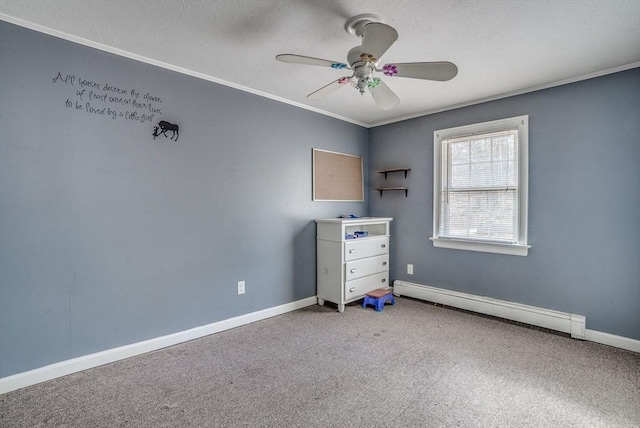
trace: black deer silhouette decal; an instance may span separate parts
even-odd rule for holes
[[[172,124],[166,121],[160,121],[157,126],[154,127],[153,135],[154,139],[161,134],[168,138],[173,139],[174,136],[176,142],[179,137],[179,126],[175,124]],[[171,137],[168,137],[167,131],[172,131],[173,133]]]

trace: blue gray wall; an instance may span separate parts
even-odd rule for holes
[[[640,340],[640,68],[628,71],[379,127],[370,130],[370,176],[372,188],[384,182],[384,177],[375,177],[375,169],[404,166],[412,168],[406,181],[395,176],[387,182],[406,185],[410,188],[408,198],[398,192],[388,192],[381,198],[370,188],[370,215],[393,216],[391,278],[583,315],[590,329]],[[433,160],[433,134],[435,130],[510,117],[529,114],[529,239],[532,246],[527,257],[510,256],[435,248],[428,238],[432,236]],[[406,275],[407,263],[414,264],[414,275]]]
[[[367,165],[367,129],[234,89],[99,51],[0,21],[0,378],[79,356],[188,329],[315,295],[315,218],[332,217],[345,213],[367,214],[366,203],[312,202],[312,147],[362,155]],[[99,110],[103,106],[124,114],[115,118],[85,111],[89,87],[80,101],[80,78],[101,83],[96,95],[105,93],[103,83],[140,92],[138,102],[143,103],[146,93],[161,99],[150,103],[158,110],[152,121],[141,122],[143,114],[154,114],[147,108],[93,98],[90,103]],[[177,143],[161,135],[153,140],[153,125],[162,119],[180,126]],[[236,295],[236,282],[246,280],[246,295]],[[138,120],[127,120],[126,112],[138,112]]]

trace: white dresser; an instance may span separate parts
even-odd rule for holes
[[[354,219],[319,219],[315,220],[317,224],[317,297],[319,305],[323,305],[326,300],[338,304],[338,312],[344,312],[345,304],[363,298],[366,293],[375,289],[389,287],[389,226],[392,218],[378,218],[367,217]]]

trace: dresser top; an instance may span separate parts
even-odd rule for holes
[[[344,224],[374,222],[388,222],[393,220],[393,218],[387,217],[361,217],[357,218],[339,218],[317,219],[314,221],[317,223],[327,223]]]

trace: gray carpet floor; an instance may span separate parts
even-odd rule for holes
[[[314,306],[157,351],[46,382],[0,396],[0,427],[443,427],[640,427],[640,354],[588,342],[574,340],[563,335],[400,297],[395,306],[388,306],[380,313],[352,304],[341,315],[332,306]]]

